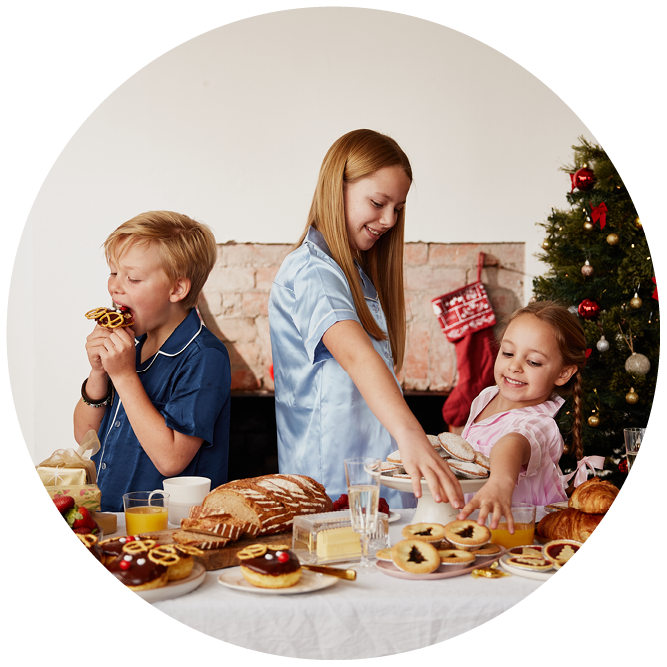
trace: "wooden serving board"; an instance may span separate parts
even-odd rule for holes
[[[292,536],[291,531],[277,534],[238,540],[218,549],[202,550],[202,556],[194,556],[195,560],[203,565],[207,571],[215,570],[240,565],[239,561],[235,554],[250,544],[264,544],[273,548],[291,548]],[[159,544],[169,544],[174,543],[173,534],[180,529],[176,528],[142,534],[155,540]]]

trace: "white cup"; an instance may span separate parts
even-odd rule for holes
[[[203,501],[205,497],[210,491],[211,481],[209,478],[193,476],[189,477],[176,477],[163,480],[163,489],[170,495],[169,512],[169,523],[180,526],[181,519],[188,517],[189,509],[193,506],[200,505]]]

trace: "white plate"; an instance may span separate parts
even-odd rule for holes
[[[146,601],[151,603],[169,599],[186,594],[194,590],[203,582],[206,572],[204,567],[201,563],[195,562],[191,573],[187,578],[170,582],[165,587],[141,591],[133,591]]]
[[[500,566],[509,573],[531,579],[546,581],[558,571],[554,569],[543,571],[533,571],[526,569],[513,566],[505,561],[509,558],[514,556],[510,554],[504,554],[500,560]]]
[[[422,574],[413,574],[400,569],[392,561],[380,560],[376,560],[376,567],[384,574],[397,578],[413,580],[427,580],[451,578],[471,573],[475,569],[486,567],[490,565],[505,553],[505,549],[501,547],[502,551],[498,554],[482,558],[475,559],[475,562],[462,568],[454,569],[447,565],[440,565],[438,569],[432,573]]]
[[[251,584],[244,578],[239,565],[225,570],[218,578],[218,582],[222,585],[235,590],[260,594],[279,595],[284,595],[306,593],[315,591],[330,587],[337,583],[339,579],[332,576],[324,575],[305,570],[302,570],[301,578],[297,584],[288,588],[273,589],[256,587]]]
[[[381,484],[389,488],[401,491],[412,492],[412,481],[408,478],[397,478],[381,474],[380,478]],[[487,482],[489,477],[477,479],[458,479],[463,493],[470,493],[478,491]],[[422,493],[431,495],[426,480],[421,479]]]
[[[401,516],[398,512],[390,511],[388,518],[388,523],[394,522],[400,520]]]

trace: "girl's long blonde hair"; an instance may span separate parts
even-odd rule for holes
[[[322,163],[306,226],[294,248],[300,247],[311,225],[323,235],[333,258],[343,271],[351,290],[356,310],[365,331],[376,340],[385,340],[386,336],[375,321],[365,301],[354,259],[358,261],[376,289],[387,321],[388,335],[397,372],[402,367],[405,348],[406,326],[403,276],[403,262],[405,206],[400,211],[395,225],[378,239],[370,250],[352,252],[349,243],[345,216],[344,195],[344,184],[369,175],[385,167],[400,165],[412,183],[412,172],[409,160],[396,141],[390,137],[368,129],[358,129],[343,135],[330,147]]]
[[[578,461],[583,457],[582,424],[582,370],[586,363],[586,342],[584,330],[574,315],[565,307],[553,301],[546,301],[531,302],[526,307],[516,310],[504,323],[504,327],[500,337],[501,341],[509,322],[522,315],[529,314],[533,315],[553,329],[564,366],[577,365],[577,370],[570,378],[566,384],[555,388],[558,393],[564,396],[572,395],[574,404],[574,417],[572,433],[572,453]]]

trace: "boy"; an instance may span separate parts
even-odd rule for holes
[[[216,260],[216,243],[211,229],[183,215],[167,211],[148,211],[122,224],[104,242],[105,255],[110,268],[108,287],[114,305],[131,311],[132,327],[110,330],[97,325],[87,339],[86,349],[91,369],[74,412],[74,435],[78,443],[89,429],[97,430],[102,447],[95,456],[102,499],[101,511],[123,511],[123,493],[161,489],[163,479],[179,475],[209,477],[212,489],[227,481],[231,378],[229,356],[223,343],[204,327],[196,309],[197,299]]]

